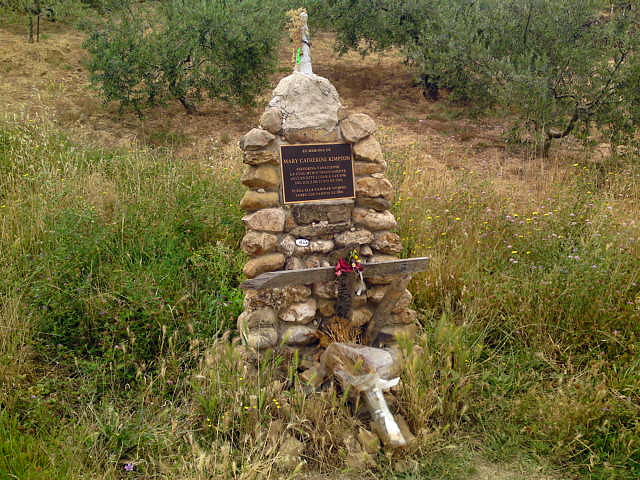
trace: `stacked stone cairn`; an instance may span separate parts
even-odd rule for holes
[[[295,72],[280,81],[266,110],[260,120],[260,127],[251,130],[239,141],[247,168],[241,180],[248,189],[241,201],[241,206],[247,213],[243,219],[247,230],[240,247],[251,257],[244,267],[244,274],[250,278],[272,271],[334,266],[340,258],[346,258],[351,250],[356,249],[365,264],[397,259],[402,250],[400,237],[393,231],[398,225],[390,210],[395,188],[385,176],[386,165],[380,145],[374,136],[377,127],[370,117],[361,113],[348,114],[342,106],[337,91],[328,80],[317,75]],[[319,328],[336,314],[336,282],[331,282],[247,291],[243,311],[237,321],[244,343],[258,351],[274,348],[296,349],[309,358],[319,353]],[[356,178],[356,199],[325,201],[288,205],[282,203],[281,189],[280,146],[293,144],[342,143],[351,142],[354,155],[354,171]],[[366,278],[367,289],[363,295],[353,297],[350,320],[352,326],[365,329],[389,284],[397,280],[395,276]],[[413,297],[407,289],[380,330],[390,345],[401,336],[414,336],[416,331],[416,312],[409,307]],[[297,246],[296,239],[308,239],[308,246]]]

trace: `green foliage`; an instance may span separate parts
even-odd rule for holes
[[[196,113],[196,105],[204,96],[246,104],[251,102],[267,83],[268,76],[274,69],[284,16],[277,2],[272,1],[177,0],[161,3],[156,8],[128,7],[116,13],[103,25],[91,34],[85,45],[92,57],[88,65],[92,73],[92,82],[100,89],[105,101],[119,101],[123,107],[134,108],[139,114],[145,108],[172,99],[178,99],[189,113]]]
[[[82,370],[95,374],[103,386],[130,382],[172,359],[166,352],[187,352],[194,347],[194,338],[211,338],[233,325],[243,300],[237,285],[243,259],[237,248],[242,229],[235,187],[213,182],[213,173],[169,158],[78,149],[64,137],[42,133],[35,127],[3,127],[0,136],[0,200],[7,223],[3,232],[1,262],[9,266],[0,282],[0,295],[19,306],[26,305],[42,354],[55,358],[76,359]],[[182,368],[180,358],[170,368]],[[224,172],[216,172],[217,179],[224,178]]]
[[[30,42],[36,41],[40,41],[41,23],[45,20],[52,22],[77,19],[83,15],[86,11],[86,4],[79,0],[4,0],[0,2],[0,14],[10,14],[22,17],[26,17],[28,28],[28,38]]]
[[[609,142],[616,144],[629,141],[640,121],[638,92],[640,88],[639,47],[640,8],[635,2],[615,4],[601,0],[575,0],[559,2],[553,0],[507,1],[485,0],[474,2],[466,0],[407,0],[400,2],[377,0],[375,9],[370,2],[355,2],[348,0],[331,0],[314,3],[315,8],[338,33],[338,48],[343,51],[357,49],[365,53],[370,49],[400,48],[419,76],[431,98],[437,98],[438,89],[444,87],[451,89],[455,97],[481,107],[499,104],[518,115],[520,128],[533,134],[544,155],[548,153],[552,140],[574,134],[586,139],[596,126]]]
[[[520,184],[507,191],[486,181],[485,173],[459,172],[443,182],[407,174],[423,168],[413,148],[388,160],[402,187],[396,207],[407,255],[432,257],[429,271],[414,280],[415,300],[425,314],[429,342],[424,354],[409,358],[416,363],[404,376],[407,385],[427,385],[424,390],[413,387],[406,394],[431,396],[414,404],[441,408],[435,419],[471,420],[472,429],[490,438],[498,461],[518,449],[549,458],[580,478],[597,479],[612,478],[630,480],[638,477],[640,366],[640,269],[637,226],[634,214],[624,210],[624,204],[637,198],[640,175],[637,158],[597,165],[579,162],[566,167],[571,170],[560,187],[546,187],[544,196],[531,203],[531,195],[520,200],[515,192]],[[428,418],[432,411],[425,408],[417,417]]]

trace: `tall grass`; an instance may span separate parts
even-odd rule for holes
[[[407,255],[430,255],[431,269],[415,278],[412,287],[425,329],[417,342],[403,344],[405,363],[402,387],[389,400],[408,422],[418,441],[407,451],[363,455],[355,438],[369,423],[357,400],[332,389],[312,395],[299,374],[303,367],[297,357],[278,354],[257,359],[238,346],[232,335],[218,335],[231,327],[243,300],[237,287],[243,260],[238,247],[242,229],[238,207],[240,158],[232,148],[219,146],[204,163],[173,159],[168,151],[106,150],[79,145],[41,123],[10,119],[0,122],[0,329],[0,478],[243,478],[296,478],[306,470],[384,478],[466,478],[473,469],[474,448],[498,463],[528,457],[543,465],[549,458],[565,477],[626,480],[640,477],[640,360],[639,166],[634,158],[595,163],[573,159],[528,169],[530,177],[508,182],[467,169],[428,170],[421,160],[422,145],[392,146],[393,131],[384,131],[391,176],[399,191],[395,208]]]
[[[413,282],[415,300],[425,314],[425,326],[438,332],[445,317],[451,328],[464,330],[471,339],[458,362],[480,350],[481,369],[464,374],[475,385],[463,412],[472,428],[491,433],[496,448],[504,454],[506,445],[516,443],[533,452],[549,457],[583,478],[631,479],[640,477],[640,226],[640,166],[635,158],[596,161],[557,158],[556,164],[543,164],[526,179],[513,178],[511,184],[487,180],[487,175],[473,172],[471,168],[436,172],[422,171],[419,144],[393,152],[391,168],[400,187],[396,210],[407,254],[432,256],[432,268]],[[459,381],[437,399],[452,408],[460,400],[450,394],[459,391],[465,382]],[[535,184],[545,187],[537,191],[530,189]],[[454,362],[457,355],[445,353]]]

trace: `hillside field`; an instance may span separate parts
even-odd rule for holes
[[[431,270],[414,278],[411,289],[423,329],[417,345],[405,345],[406,365],[396,409],[403,413],[418,439],[409,451],[377,454],[374,463],[361,462],[349,447],[360,425],[345,398],[333,392],[308,396],[283,358],[265,358],[261,376],[250,379],[236,346],[235,320],[242,308],[241,271],[245,258],[239,248],[244,229],[240,211],[242,158],[236,141],[257,123],[270,91],[252,108],[209,101],[198,116],[187,116],[177,102],[154,108],[142,118],[102,102],[88,82],[82,33],[62,24],[47,24],[41,43],[27,44],[23,25],[0,21],[0,466],[0,480],[279,478],[375,478],[476,480],[558,480],[562,479],[637,480],[640,476],[640,161],[635,154],[612,155],[605,144],[589,149],[570,138],[556,143],[549,158],[539,158],[525,142],[505,141],[511,125],[508,111],[479,116],[468,106],[425,99],[399,54],[336,55],[331,34],[315,35],[313,50],[315,72],[333,82],[349,111],[366,113],[376,120],[391,179],[397,189],[394,211],[404,243],[403,257],[430,256]],[[272,86],[289,72],[290,47],[283,44],[279,71],[272,79]]]

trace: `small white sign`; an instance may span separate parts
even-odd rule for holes
[[[310,241],[308,239],[300,238],[298,239],[296,239],[295,242],[296,246],[301,247],[307,247],[310,245]]]

